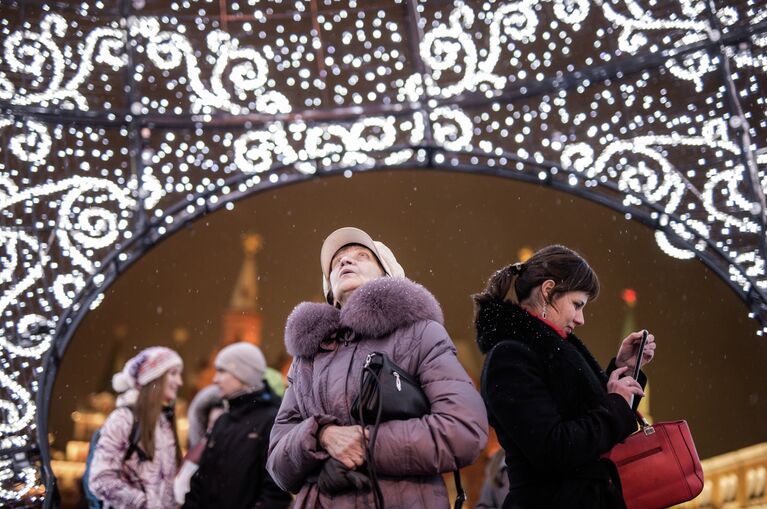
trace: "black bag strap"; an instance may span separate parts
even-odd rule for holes
[[[132,419],[132,425],[130,434],[128,447],[123,458],[123,462],[127,461],[135,453],[138,455],[139,463],[149,459],[147,454],[140,446],[140,428],[137,416],[134,409],[130,408]]]
[[[467,498],[461,482],[460,469],[457,469],[453,472],[456,489],[456,498],[454,506],[454,509],[462,509],[462,507]]]
[[[365,436],[364,429],[365,425],[363,407],[362,403],[358,407],[358,418],[363,427],[362,440],[362,445],[365,452],[365,456],[368,472],[371,482],[374,498],[374,502],[376,509],[384,509],[384,498],[378,481],[376,469],[373,461],[373,454],[382,412],[382,391],[380,388],[380,379],[377,373],[371,367],[369,362],[366,362],[363,368],[362,376],[360,378],[360,394],[362,394],[365,380],[365,375],[371,376],[379,387],[377,391],[378,403],[377,413],[375,422],[370,433],[370,440],[368,441]]]

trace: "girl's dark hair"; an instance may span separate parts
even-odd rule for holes
[[[536,252],[526,262],[511,264],[499,270],[491,276],[483,292],[472,296],[478,307],[493,300],[508,300],[510,291],[513,287],[518,302],[522,302],[530,296],[532,290],[547,280],[553,280],[555,284],[547,300],[550,304],[559,295],[574,291],[582,291],[588,294],[590,300],[596,299],[599,293],[600,287],[597,276],[585,260],[576,252],[562,245],[550,245]]]
[[[165,379],[170,375],[167,370],[161,377],[148,383],[140,388],[135,407],[135,413],[139,423],[140,445],[151,461],[155,457],[155,429],[157,421],[163,411]],[[180,466],[182,458],[178,437],[175,416],[175,412],[169,421],[174,435],[175,445],[176,467]]]

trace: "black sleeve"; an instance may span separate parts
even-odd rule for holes
[[[603,404],[588,411],[582,415],[566,419],[560,414],[552,393],[546,382],[546,369],[539,357],[526,346],[515,342],[505,342],[492,349],[486,364],[486,403],[496,426],[511,438],[529,463],[541,471],[564,473],[594,460],[634,431],[636,424],[632,411],[621,396],[613,394],[607,396]]]
[[[214,432],[216,428],[223,421],[219,418],[219,422],[216,423],[211,431],[206,433],[201,440],[202,444],[198,442],[198,446],[203,447],[203,451],[199,459],[199,464],[197,469],[192,476],[190,480],[190,488],[186,495],[182,509],[199,509],[203,507],[206,495],[206,487],[207,485],[206,478],[209,474],[209,457],[210,453],[207,444]]]
[[[199,509],[201,506],[201,492],[203,485],[200,470],[199,468],[193,475],[190,482],[190,490],[187,492],[182,509]]]

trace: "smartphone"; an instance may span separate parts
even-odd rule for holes
[[[638,380],[643,352],[645,347],[648,334],[648,330],[642,330],[642,336],[635,360],[635,365],[633,373],[633,379]]]

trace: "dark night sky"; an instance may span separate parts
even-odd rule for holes
[[[241,235],[255,231],[264,237],[264,247],[259,254],[260,298],[264,321],[264,349],[271,363],[283,356],[282,333],[287,314],[299,301],[320,298],[319,248],[324,237],[335,228],[348,225],[359,226],[389,245],[410,277],[432,290],[444,308],[447,326],[470,373],[477,377],[482,361],[473,341],[471,293],[478,291],[495,268],[515,261],[519,247],[563,243],[581,252],[593,265],[603,284],[600,298],[586,307],[586,325],[577,331],[604,364],[614,355],[621,335],[625,311],[620,292],[627,286],[638,290],[637,324],[655,333],[659,345],[656,360],[649,367],[652,416],[657,420],[688,419],[702,458],[767,440],[767,392],[763,373],[767,352],[767,340],[755,336],[757,324],[747,318],[747,309],[726,284],[697,261],[680,261],[664,255],[654,242],[653,231],[604,207],[549,189],[499,178],[432,171],[406,172],[399,171],[320,178],[272,191],[266,191],[238,203],[233,211],[216,213],[189,226],[149,252],[110,288],[101,306],[86,317],[74,337],[60,369],[50,407],[50,428],[59,449],[71,433],[70,413],[112,376],[111,353],[117,347],[124,360],[134,349],[154,344],[172,345],[173,330],[184,326],[189,332],[189,341],[180,349],[188,368],[197,365],[219,339],[222,313],[226,309],[242,259]]]

